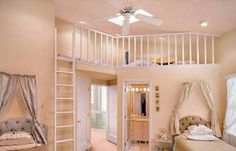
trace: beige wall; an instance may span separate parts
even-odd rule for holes
[[[55,19],[54,10],[54,6],[52,0],[16,0],[18,1],[10,0],[0,0],[0,5],[0,71],[11,73],[37,75],[38,93],[38,108],[39,118],[41,122],[46,123],[49,127],[49,146],[42,148],[38,148],[41,150],[52,150],[52,137],[53,135],[52,130],[53,112],[52,114],[53,104],[53,53],[54,17]],[[23,105],[18,91],[13,99],[13,103],[9,105],[7,111],[0,116],[0,120],[12,117],[17,117],[28,116],[26,109]]]

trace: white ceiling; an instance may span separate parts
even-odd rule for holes
[[[136,5],[137,8],[141,8],[149,12],[155,16],[163,20],[164,24],[160,27],[156,27],[143,22],[138,22],[131,24],[130,29],[130,34],[151,34],[155,33],[178,32],[184,32],[189,31],[222,34],[226,33],[236,28],[236,0],[139,0]],[[55,0],[56,12],[56,17],[69,22],[74,23],[79,23],[79,21],[86,21],[88,26],[101,31],[112,34],[117,34],[121,33],[121,27],[117,25],[111,23],[105,20],[101,20],[94,23],[95,20],[100,19],[104,17],[115,15],[118,11],[112,5],[105,0]],[[206,20],[209,22],[209,25],[205,28],[200,27],[199,21]]]

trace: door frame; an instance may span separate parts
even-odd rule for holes
[[[117,138],[118,140],[117,135],[112,137],[114,137],[115,138],[109,137],[109,127],[107,127],[106,133],[106,137],[107,141],[109,141],[117,145]],[[109,126],[109,104],[110,106],[109,102],[110,104],[109,95],[109,86],[115,86],[113,85],[107,85],[108,89],[108,94],[107,109],[107,126]],[[118,122],[117,114],[118,112],[118,109],[116,112],[116,126]],[[116,109],[117,109],[118,103],[118,99],[116,96]],[[119,89],[118,88],[117,84],[115,85],[117,90]],[[118,95],[118,91],[117,92],[117,97]],[[117,130],[116,128],[116,132],[117,134]]]
[[[152,121],[152,109],[153,111],[152,103],[153,105],[152,96],[152,81],[148,79],[124,79],[126,80],[122,80],[122,151],[126,151],[126,148],[125,143],[127,142],[126,139],[126,134],[127,136],[125,128],[126,124],[125,113],[126,108],[125,106],[126,96],[125,92],[126,84],[129,82],[146,82],[149,86],[149,145],[148,143],[149,147],[149,151],[151,151],[151,137]]]

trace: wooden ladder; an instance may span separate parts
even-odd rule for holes
[[[76,149],[76,142],[75,144],[76,138],[76,113],[75,108],[76,104],[75,97],[75,53],[74,55],[75,49],[75,37],[76,39],[75,29],[72,35],[72,56],[73,57],[69,58],[62,57],[58,55],[57,40],[57,30],[55,27],[55,83],[54,105],[54,151],[64,151],[62,150],[70,151],[68,150],[75,151]],[[61,104],[66,103],[70,103],[70,109],[67,109],[60,107],[60,102]],[[60,136],[62,132],[63,135],[69,131],[72,135],[68,138]],[[69,79],[68,81],[63,80],[63,76]],[[66,95],[64,93],[66,90],[71,93]],[[68,123],[67,119],[72,119]]]

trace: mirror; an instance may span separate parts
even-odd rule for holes
[[[132,117],[140,117],[140,116],[144,117],[148,117],[148,103],[149,89],[148,84],[144,83],[130,83],[126,85],[127,101],[128,115],[130,115]]]

